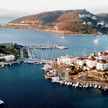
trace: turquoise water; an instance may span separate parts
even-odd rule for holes
[[[107,101],[108,103],[108,93],[99,90],[93,89],[76,89],[71,87],[63,86],[65,85],[54,84],[49,81],[44,79],[44,74],[42,70],[41,69],[42,65],[36,65],[20,64],[18,65],[14,65],[10,67],[8,67],[0,68],[0,99],[1,99],[5,101],[5,108],[108,108]],[[19,44],[25,45],[46,44],[52,44],[63,45],[70,48],[67,50],[50,50],[44,51],[36,50],[36,54],[43,57],[47,54],[49,56],[55,57],[63,55],[70,54],[76,56],[84,54],[82,53],[88,54],[95,51],[101,51],[108,50],[108,36],[106,35],[99,36],[98,39],[98,44],[95,44],[94,41],[98,37],[94,36],[66,36],[65,38],[61,38],[62,35],[53,34],[53,33],[40,32],[33,30],[28,30],[8,29],[0,29],[0,43],[5,42],[16,42]]]

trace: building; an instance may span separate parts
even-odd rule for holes
[[[60,64],[62,63],[68,65],[72,64],[72,57],[66,56],[62,56],[59,58],[57,58],[57,63]]]
[[[103,20],[102,22],[98,22],[97,25],[99,25],[103,26],[105,24]]]
[[[99,61],[103,60],[107,60],[108,58],[108,52],[106,51],[104,52],[99,52],[97,56],[96,57],[95,56],[96,60],[101,60]]]
[[[97,20],[97,17],[96,16],[92,16],[93,21],[94,20]]]
[[[87,22],[88,25],[93,25],[92,22]]]
[[[4,55],[6,56],[1,56],[0,59],[4,59],[6,61],[12,61],[16,58],[15,57],[14,55]]]
[[[108,62],[104,62],[100,61],[102,62],[97,62],[96,69],[99,70],[103,71],[108,70]]]
[[[79,14],[79,17],[82,18],[91,18],[91,14]]]
[[[87,67],[92,68],[96,67],[97,61],[92,59],[87,59],[86,62]]]
[[[84,66],[85,62],[85,60],[78,58],[76,62],[76,64],[80,65],[81,67]]]
[[[82,25],[88,24],[85,22],[86,21],[82,22]]]

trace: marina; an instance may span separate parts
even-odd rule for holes
[[[61,78],[57,77],[52,77],[51,79],[53,84],[54,83],[58,83],[63,85],[70,86],[77,88],[89,88],[100,89],[105,91],[108,90],[108,84],[107,83],[105,84],[97,82],[87,81],[64,81],[59,79]],[[107,85],[107,86],[106,87],[106,85]]]

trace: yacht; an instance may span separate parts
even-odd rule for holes
[[[3,108],[4,104],[4,101],[0,100],[0,108]]]

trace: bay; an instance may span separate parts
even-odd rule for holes
[[[107,104],[108,100],[108,93],[97,89],[76,89],[72,87],[68,87],[63,85],[55,84],[51,83],[49,80],[45,80],[43,71],[41,70],[42,66],[43,65],[36,65],[21,64],[17,65],[14,65],[10,67],[8,67],[0,68],[0,99],[4,100],[5,102],[5,108],[107,108],[108,106]],[[93,52],[108,50],[108,36],[106,35],[96,36],[92,35],[82,36],[65,36],[57,34],[44,32],[41,32],[34,30],[10,29],[5,29],[1,28],[0,31],[0,43],[7,43],[12,42],[24,45],[48,44],[53,45],[57,44],[58,45],[63,45],[69,48],[70,49],[64,50],[36,50],[36,53],[38,56],[45,57],[46,53],[48,58],[50,55],[53,59],[53,57],[57,57],[63,55],[69,54],[74,56],[78,56],[84,54],[89,54]],[[98,39],[98,43],[94,43],[96,39]]]

